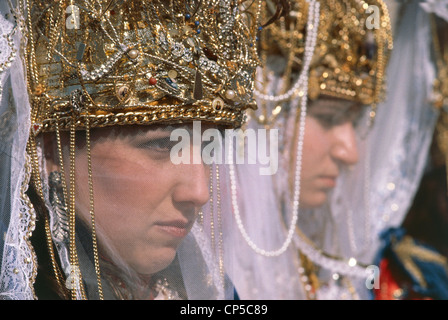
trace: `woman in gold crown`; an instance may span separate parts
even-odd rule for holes
[[[219,165],[205,165],[201,158],[201,142],[187,141],[185,148],[172,152],[181,134],[201,134],[207,129],[237,128],[242,124],[245,109],[252,107],[253,75],[258,62],[255,46],[257,29],[260,25],[259,2],[246,6],[238,1],[79,1],[32,1],[2,2],[0,25],[3,34],[1,76],[2,93],[1,108],[1,224],[2,228],[1,249],[0,298],[5,299],[217,299],[233,298],[233,288],[225,275],[221,224],[232,218],[214,210],[220,200]],[[201,214],[203,205],[213,209],[214,215]],[[173,159],[179,152],[185,161],[177,164]]]
[[[281,19],[264,31],[261,41],[263,68],[258,71],[255,95],[259,109],[251,113],[248,126],[278,131],[278,141],[270,141],[279,146],[279,171],[268,177],[252,176],[259,193],[253,194],[245,181],[249,171],[244,167],[235,167],[232,190],[239,190],[234,195],[233,208],[241,217],[237,222],[242,234],[237,241],[243,244],[237,252],[231,277],[242,299],[335,299],[368,298],[365,282],[367,276],[365,268],[359,261],[370,263],[373,258],[365,241],[373,238],[368,211],[354,211],[358,204],[346,200],[363,199],[367,193],[365,167],[358,163],[365,150],[369,131],[375,123],[376,106],[384,97],[384,83],[385,71],[392,45],[391,26],[387,8],[383,1],[310,1],[292,1],[290,16]],[[256,199],[257,194],[270,195]],[[267,1],[266,11],[271,10]]]

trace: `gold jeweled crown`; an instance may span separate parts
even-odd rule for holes
[[[28,14],[27,72],[32,108],[32,120],[35,133],[54,130],[56,121],[62,130],[74,124],[76,128],[83,127],[88,116],[91,126],[105,126],[117,124],[147,124],[163,121],[205,120],[237,127],[243,122],[245,108],[254,107],[252,97],[254,72],[258,62],[255,46],[259,15],[255,4],[244,6],[244,2],[232,0],[209,1],[153,0],[58,0],[46,1],[30,0],[31,5]]]
[[[322,94],[361,102],[366,105],[379,102],[384,92],[384,74],[390,51],[393,45],[389,15],[386,5],[380,0],[365,1],[355,0],[320,0],[320,16],[315,49],[310,66],[308,97],[313,100]],[[309,4],[304,0],[293,0],[291,4],[291,10],[289,16],[272,25],[266,32],[270,34],[264,44],[267,49],[277,48],[283,56],[290,57],[290,68],[297,71],[301,70],[303,63],[307,33],[307,13]]]

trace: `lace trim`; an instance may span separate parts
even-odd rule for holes
[[[3,83],[5,79],[5,70],[9,69],[16,56],[16,52],[15,50],[12,36],[15,30],[15,29],[12,23],[4,18],[1,14],[0,17],[0,76],[0,101],[2,97],[3,87]]]
[[[14,197],[14,201],[11,215],[11,219],[5,242],[4,254],[2,264],[2,272],[0,276],[0,295],[1,299],[10,299],[25,300],[36,299],[33,286],[37,272],[37,261],[36,256],[29,239],[34,231],[36,216],[34,208],[26,193],[29,184],[31,173],[31,166],[30,157],[26,154],[26,161],[24,171],[19,175],[23,177],[19,197]]]

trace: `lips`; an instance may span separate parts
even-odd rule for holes
[[[191,223],[187,222],[183,220],[171,220],[169,221],[165,221],[157,222],[155,225],[162,231],[172,236],[177,238],[181,238],[186,237],[190,229]]]
[[[320,176],[318,179],[319,183],[322,187],[329,188],[333,188],[336,186],[336,182],[337,176]]]

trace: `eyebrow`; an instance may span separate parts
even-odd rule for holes
[[[310,105],[310,110],[318,110],[320,109],[333,111],[335,110],[339,112],[344,112],[352,110],[357,109],[357,107],[362,107],[357,102],[353,101],[345,101],[323,100],[319,100],[321,101],[316,101],[316,103]]]
[[[168,131],[172,131],[176,129],[184,129],[188,130],[190,129],[188,125],[184,124],[180,124],[178,125],[157,125],[156,127],[149,130],[147,131],[164,131],[162,132]]]

